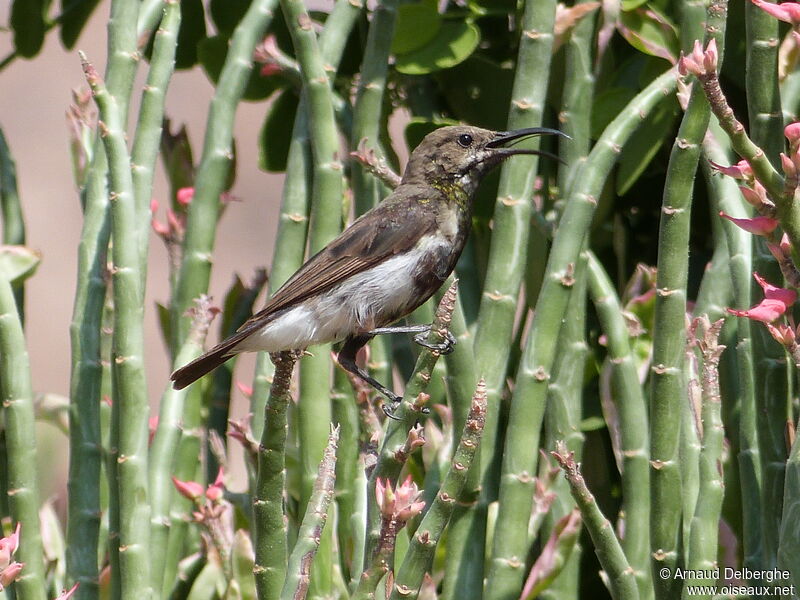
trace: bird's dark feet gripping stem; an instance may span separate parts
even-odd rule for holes
[[[456,339],[450,332],[446,330],[445,339],[442,343],[429,343],[426,338],[431,329],[431,325],[414,325],[410,326],[402,326],[377,328],[358,336],[348,338],[337,356],[337,361],[346,370],[362,379],[390,400],[389,406],[384,404],[383,409],[387,416],[394,419],[394,412],[402,400],[402,397],[397,395],[372,377],[364,370],[357,365],[355,358],[358,351],[376,335],[399,333],[415,333],[414,342],[424,347],[437,352],[442,356],[452,352],[456,343]],[[423,412],[428,413],[430,409],[424,408]]]

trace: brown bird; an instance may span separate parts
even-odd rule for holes
[[[264,308],[242,325],[237,332],[204,354],[173,373],[171,377],[175,389],[182,389],[238,353],[252,351],[274,352],[304,348],[317,344],[345,341],[337,358],[343,367],[369,383],[395,404],[401,399],[355,364],[356,352],[377,334],[408,332],[416,333],[415,342],[426,345],[423,336],[430,326],[387,327],[412,312],[434,294],[453,270],[465,244],[471,225],[472,206],[479,183],[488,172],[507,157],[519,154],[553,155],[536,150],[507,146],[511,142],[542,134],[565,134],[549,128],[529,128],[506,132],[497,132],[470,126],[451,126],[438,129],[426,136],[411,154],[400,184],[386,199],[356,220],[322,250],[311,258],[269,299]],[[452,338],[436,349],[445,352],[452,347]]]

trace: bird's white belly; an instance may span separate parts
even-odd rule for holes
[[[262,328],[246,338],[236,346],[235,351],[266,351],[271,352],[302,348],[316,344],[340,341],[351,335],[368,331],[376,327],[385,326],[387,316],[396,315],[405,307],[412,303],[415,292],[414,274],[418,271],[418,264],[425,253],[447,242],[438,236],[425,236],[412,250],[388,259],[382,263],[363,272],[352,276],[331,290],[305,300],[292,308],[286,309]]]

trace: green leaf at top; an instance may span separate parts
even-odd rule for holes
[[[204,38],[197,46],[198,59],[210,80],[216,85],[222,70],[227,54],[229,43],[229,37],[222,35]],[[258,68],[251,68],[250,77],[243,96],[243,100],[256,101],[265,99],[278,89],[285,86],[287,82],[285,78],[278,74],[265,77],[261,75]]]
[[[392,43],[391,51],[395,54],[404,54],[421,48],[435,38],[441,27],[441,16],[438,11],[436,0],[422,0],[422,2],[411,4],[404,4],[399,7],[394,37]]]
[[[18,283],[28,278],[36,271],[41,259],[41,254],[34,250],[25,246],[13,245],[0,245],[0,276],[12,283]]]
[[[287,158],[292,137],[292,132],[298,105],[298,96],[293,90],[287,89],[281,93],[272,105],[262,127],[259,142],[259,169],[270,172],[281,172],[286,170]]]
[[[89,18],[98,4],[100,0],[62,0],[61,5],[60,32],[60,37],[63,45],[68,49],[72,49],[77,41]]]
[[[673,63],[677,61],[679,50],[679,42],[676,30],[666,17],[651,9],[639,8],[631,11],[621,12],[619,20],[618,29],[624,38],[637,49],[646,54],[663,58]]]
[[[396,56],[396,67],[399,72],[410,75],[421,75],[452,67],[467,59],[476,49],[480,41],[480,34],[478,28],[472,23],[461,21],[443,22],[437,36],[426,45],[414,51]]]
[[[10,25],[14,33],[14,45],[17,53],[22,57],[31,58],[38,54],[42,47],[46,30],[45,19],[45,13],[48,2],[41,0],[15,0],[11,6]]]

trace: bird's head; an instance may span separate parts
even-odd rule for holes
[[[558,130],[538,127],[498,132],[471,126],[450,126],[440,128],[427,135],[411,154],[401,183],[455,184],[471,195],[475,191],[483,176],[507,157],[518,154],[554,156],[549,153],[530,148],[520,147],[512,144],[533,136],[544,135],[566,135]]]

